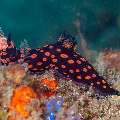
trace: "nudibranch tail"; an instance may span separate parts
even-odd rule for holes
[[[112,88],[112,86],[110,86],[108,82],[101,76],[100,77],[98,73],[97,76],[94,80],[93,78],[93,82],[92,80],[91,85],[93,88],[93,89],[97,90],[95,91],[97,92],[101,95],[105,95],[103,96],[110,95],[119,95],[119,91],[115,89]]]

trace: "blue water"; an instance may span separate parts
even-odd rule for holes
[[[88,43],[90,48],[93,49],[98,49],[111,48],[111,47],[115,49],[120,47],[120,0],[0,0],[0,25],[5,33],[7,35],[10,31],[13,39],[17,45],[18,47],[20,43],[25,38],[27,39],[31,47],[38,47],[50,42],[56,42],[55,37],[59,32],[63,30],[67,30],[71,33],[76,36],[76,29],[73,23],[76,19],[79,19],[81,24],[81,31]]]

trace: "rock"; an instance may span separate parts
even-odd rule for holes
[[[17,84],[21,83],[26,74],[25,70],[21,65],[17,64],[13,65],[11,67],[11,65],[7,67],[5,71],[5,75],[6,79],[10,80],[15,83]]]

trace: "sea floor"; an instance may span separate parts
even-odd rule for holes
[[[0,66],[0,120],[119,120],[120,118],[120,96],[116,96],[100,97],[99,95],[95,94],[93,90],[90,88],[89,89],[85,86],[83,86],[77,85],[70,80],[68,81],[61,77],[56,76],[54,75],[52,70],[50,71],[46,71],[44,74],[40,75],[34,74],[36,75],[31,75],[23,65],[16,64],[14,65],[4,66]],[[120,79],[119,77],[115,78],[116,77],[110,79],[109,79],[112,84],[116,89],[120,90]],[[104,61],[101,61],[101,57],[99,58],[98,56],[96,66],[100,73],[100,68]],[[110,78],[110,74],[109,72],[104,75],[106,78]],[[111,54],[115,54],[115,53],[115,52],[111,52]],[[104,71],[108,68],[106,67],[105,66]],[[119,70],[115,72],[119,73]],[[118,54],[118,52],[117,51],[116,54]],[[102,54],[104,57],[106,56]]]

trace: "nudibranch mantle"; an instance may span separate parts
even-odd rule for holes
[[[23,62],[28,64],[28,70],[33,73],[38,73],[46,71],[44,70],[49,70],[51,69],[56,70],[66,78],[69,78],[78,83],[81,83],[86,84],[89,86],[91,86],[96,90],[100,92],[105,95],[107,95],[118,94],[119,92],[111,87],[103,77],[99,75],[92,65],[83,57],[79,54],[80,53],[75,52],[76,42],[73,37],[65,33],[64,33],[60,35],[60,36],[55,44],[50,44],[45,46],[41,48],[31,49],[30,48],[27,55],[24,55],[23,51],[22,53],[21,51],[23,50],[18,50],[14,47],[7,48],[6,51],[6,56],[3,57],[2,53],[1,56],[1,60],[0,60],[2,64],[8,64],[15,61],[19,63],[19,60],[23,58]],[[2,62],[3,60],[4,58],[4,60],[8,59],[10,60],[6,63]],[[11,53],[12,55],[14,51],[15,54],[11,57]],[[12,50],[12,53],[7,52],[11,50]]]

